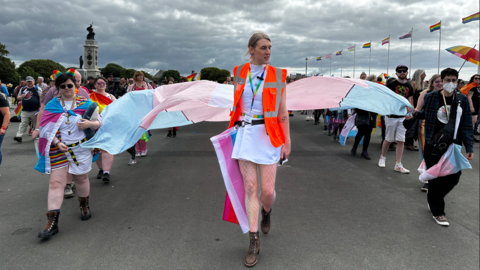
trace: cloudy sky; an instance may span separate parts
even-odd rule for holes
[[[152,73],[160,69],[177,69],[182,74],[188,74],[193,70],[199,71],[203,67],[213,66],[230,70],[249,59],[245,57],[247,40],[254,31],[262,31],[268,34],[272,40],[272,65],[288,69],[288,73],[305,73],[305,58],[308,57],[308,73],[330,73],[330,59],[324,59],[326,55],[344,49],[343,57],[331,55],[331,72],[339,77],[342,65],[342,76],[352,76],[354,53],[346,51],[348,47],[356,45],[356,78],[363,70],[368,73],[369,50],[360,48],[363,44],[372,40],[371,72],[377,74],[387,71],[387,45],[381,46],[381,39],[391,36],[389,74],[400,64],[410,65],[410,39],[402,40],[397,39],[414,28],[412,65],[413,69],[424,68],[427,72],[427,77],[437,72],[439,31],[429,33],[429,26],[442,21],[441,68],[450,67],[459,68],[464,61],[444,50],[449,47],[460,45],[472,46],[479,43],[479,21],[461,24],[462,18],[479,11],[480,0],[435,1],[413,0],[379,0],[375,1],[357,0],[331,1],[285,0],[267,1],[247,0],[238,1],[226,0],[178,0],[172,1],[156,0],[130,1],[126,0],[66,1],[38,0],[0,0],[2,12],[0,18],[0,42],[7,45],[11,58],[17,65],[31,59],[51,59],[67,66],[78,66],[78,58],[82,53],[88,25],[93,22],[99,49],[99,66],[102,67],[109,63],[117,63],[127,68],[142,69]],[[461,77],[466,79],[476,72],[476,66],[467,62],[461,72]],[[316,61],[317,56],[322,56],[323,61]]]

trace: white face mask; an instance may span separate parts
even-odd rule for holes
[[[449,93],[451,93],[456,89],[457,85],[456,83],[450,82],[443,85],[444,90],[445,90]]]

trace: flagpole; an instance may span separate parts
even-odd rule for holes
[[[437,74],[440,74],[440,70],[439,72],[440,66],[440,58],[441,42],[441,31],[442,27],[441,22],[440,20],[440,26],[439,41],[439,48],[438,63],[438,70]]]
[[[343,69],[342,65],[343,55],[342,53],[341,55],[341,76],[339,77],[343,77],[343,72],[342,74]]]
[[[330,54],[330,77],[332,75],[331,72],[331,63],[332,59],[331,61],[332,57],[332,54]]]
[[[390,34],[389,36],[388,49],[387,64],[387,73],[388,75],[389,67],[389,57],[390,43]]]
[[[371,47],[372,45],[370,40],[370,50],[369,65],[369,76],[370,74],[371,60]]]
[[[412,72],[413,70],[411,64],[412,56],[413,40],[413,29],[412,27],[411,38],[411,44],[410,57],[410,61],[409,68]]]
[[[356,49],[356,45],[354,45],[354,58],[353,73],[353,78],[355,78],[355,59]]]

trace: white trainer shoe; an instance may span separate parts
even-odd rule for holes
[[[408,169],[404,168],[402,163],[396,163],[395,166],[395,171],[399,172],[403,174],[408,174],[411,172]]]
[[[381,156],[378,164],[379,167],[384,168],[386,167],[385,163],[386,161],[386,157]]]

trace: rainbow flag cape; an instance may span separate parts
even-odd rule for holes
[[[112,103],[112,100],[109,98],[103,95],[99,94],[95,92],[91,92],[89,96],[92,102],[94,102],[98,104],[99,109],[99,113],[101,113],[106,106]]]
[[[15,113],[18,119],[20,119],[21,113],[23,109],[23,107],[21,103],[20,102],[17,106],[16,110],[15,108]]]
[[[389,40],[390,42],[390,37],[387,38],[382,40],[382,45],[389,43],[390,43]]]
[[[317,61],[320,61],[321,59],[321,57],[317,57]]]
[[[369,43],[364,44],[362,48],[371,48],[371,42]]]
[[[200,77],[198,73],[195,73],[186,77],[188,81],[200,81]]]
[[[239,167],[238,161],[231,158],[236,137],[237,131],[235,127],[233,127],[220,134],[211,138],[211,140],[215,149],[226,188],[227,193],[225,200],[223,216],[223,220],[237,224],[239,224],[243,232],[246,233],[249,231],[248,219],[246,214],[245,203],[245,193],[243,179]]]
[[[462,23],[465,24],[473,21],[477,21],[480,20],[480,12],[478,12],[476,13],[471,15],[464,18],[462,18]]]
[[[431,26],[430,27],[430,32],[434,32],[435,31],[440,30],[441,26],[441,22],[438,23]]]

